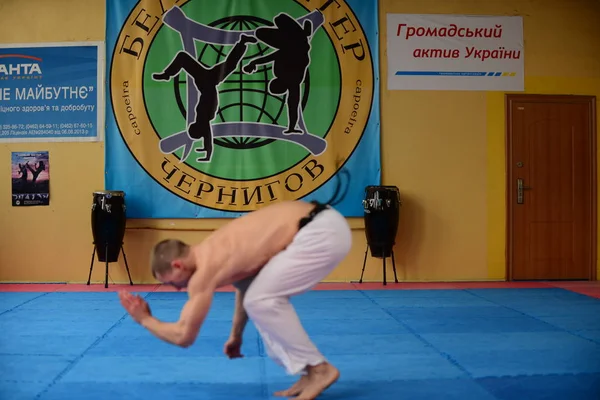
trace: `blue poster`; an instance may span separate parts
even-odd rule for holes
[[[380,184],[380,140],[378,18],[377,0],[347,0],[311,2],[296,0],[162,0],[107,0],[107,112],[105,173],[106,189],[125,191],[128,218],[232,218],[282,200],[330,201],[347,217],[362,217],[365,186]]]
[[[5,45],[0,46],[0,141],[12,142],[89,141],[99,140],[103,118],[102,72],[104,68],[103,44],[94,42],[78,43],[34,44],[13,46]]]

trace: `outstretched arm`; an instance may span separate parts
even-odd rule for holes
[[[262,65],[270,63],[275,61],[277,57],[276,56],[277,51],[272,53],[268,55],[251,60],[248,64],[243,67],[242,66],[242,70],[246,73],[249,74],[253,73],[258,65]]]
[[[243,306],[243,298],[246,290],[237,289],[235,297],[235,307],[230,336],[232,338],[242,338],[245,327],[248,321],[248,316]]]
[[[119,295],[122,304],[133,318],[157,337],[169,343],[183,347],[188,347],[193,344],[208,313],[212,301],[213,295],[213,291],[198,291],[193,294],[183,308],[178,321],[173,323],[168,323],[160,321],[152,316],[149,308],[146,302],[140,296],[134,296],[127,292],[120,292]]]
[[[243,357],[241,350],[244,329],[249,319],[243,305],[245,293],[255,277],[253,276],[244,279],[233,284],[236,288],[235,303],[235,307],[231,332],[229,337],[224,347],[224,353],[230,358],[236,358]]]
[[[232,328],[230,336],[232,338],[241,338],[246,325],[248,321],[248,316],[244,308],[243,303],[244,297],[246,292],[256,276],[254,275],[245,278],[233,284],[236,289],[235,300],[235,308],[234,312]]]
[[[267,64],[275,61],[277,57],[276,56],[277,51],[275,51],[265,56],[261,57],[251,60],[249,64],[255,65],[255,66]]]

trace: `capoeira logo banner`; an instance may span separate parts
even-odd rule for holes
[[[125,191],[128,199],[128,216],[134,218],[199,218],[232,217],[281,200],[303,199],[326,201],[338,185],[334,176],[344,169],[352,179],[343,183],[346,196],[337,207],[345,216],[361,216],[364,186],[379,184],[380,178],[377,28],[377,0],[149,0],[135,1],[107,0],[108,80],[106,150],[106,189]]]

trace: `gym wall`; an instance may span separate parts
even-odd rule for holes
[[[403,203],[396,249],[396,262],[400,279],[411,281],[505,280],[505,126],[504,93],[487,92],[408,92],[387,90],[386,31],[386,13],[431,13],[524,15],[526,92],[542,94],[583,94],[600,96],[600,2],[595,0],[380,0],[382,167],[383,184],[399,186]],[[104,188],[104,143],[15,143],[0,145],[0,193],[0,221],[3,231],[0,241],[0,282],[86,282],[93,248],[90,222],[92,191]],[[1,0],[0,5],[0,43],[12,43],[105,40],[105,5],[103,0]],[[199,241],[225,221],[215,220],[130,220],[125,240],[125,249],[134,281],[138,283],[154,282],[148,267],[148,252],[153,243],[167,237],[176,237],[191,242]],[[49,207],[10,207],[10,159],[12,151],[32,151],[46,150],[50,151],[51,203]],[[333,281],[359,280],[366,245],[362,219],[350,220],[354,230],[354,245],[350,255],[327,280]],[[365,280],[381,280],[381,260],[369,258]],[[127,278],[122,261],[110,267],[111,282],[125,282]],[[104,265],[96,261],[92,281],[104,281]],[[388,261],[388,279],[393,275]]]

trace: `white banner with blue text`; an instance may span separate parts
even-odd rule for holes
[[[387,14],[387,25],[388,90],[455,90],[478,91],[524,91],[524,46],[522,17],[516,16],[422,15],[418,14]]]

